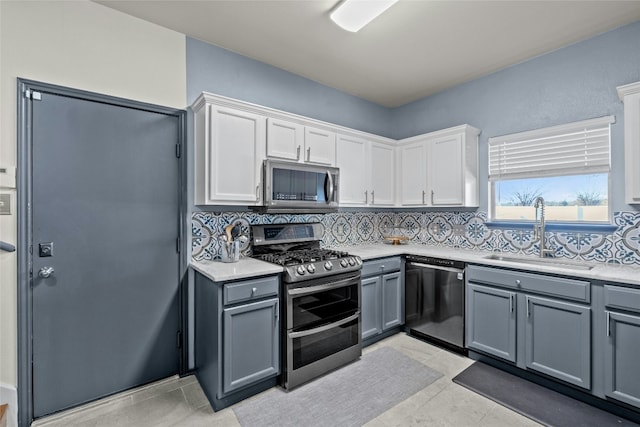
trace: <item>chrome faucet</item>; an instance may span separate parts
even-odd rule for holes
[[[543,197],[540,196],[536,198],[534,204],[535,212],[534,235],[534,240],[538,239],[540,243],[539,246],[540,246],[539,255],[542,258],[553,255],[553,250],[549,249],[546,249],[545,238],[545,206]],[[540,214],[538,214],[538,209],[540,209]]]

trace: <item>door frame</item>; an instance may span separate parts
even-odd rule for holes
[[[33,347],[31,338],[33,325],[32,298],[32,272],[33,256],[31,242],[33,233],[32,214],[32,156],[33,144],[31,130],[33,120],[31,106],[32,101],[27,95],[28,93],[41,92],[162,114],[177,117],[179,132],[176,150],[178,154],[179,170],[178,220],[179,240],[178,246],[179,270],[178,284],[180,329],[179,343],[180,351],[179,375],[184,375],[188,370],[187,340],[188,334],[187,290],[188,270],[186,240],[187,233],[186,202],[187,189],[186,122],[186,111],[97,93],[40,82],[17,77],[17,163],[18,169],[17,180],[17,331],[18,420],[19,426],[29,426],[33,419],[33,378],[32,371]]]

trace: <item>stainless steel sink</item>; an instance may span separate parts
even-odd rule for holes
[[[494,254],[484,257],[486,259],[507,262],[515,264],[546,265],[544,266],[578,270],[591,270],[594,266],[586,264],[574,263],[552,258],[531,258],[515,257]]]

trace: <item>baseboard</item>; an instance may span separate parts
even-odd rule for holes
[[[17,397],[17,391],[16,387],[9,385],[0,383],[0,404],[9,404],[8,409],[6,414],[7,422],[7,427],[17,427],[17,416],[18,412]]]

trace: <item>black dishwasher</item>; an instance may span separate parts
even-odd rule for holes
[[[405,268],[405,325],[410,335],[441,345],[457,352],[465,354],[464,343],[464,266],[463,262],[431,257],[415,256],[407,256]]]

